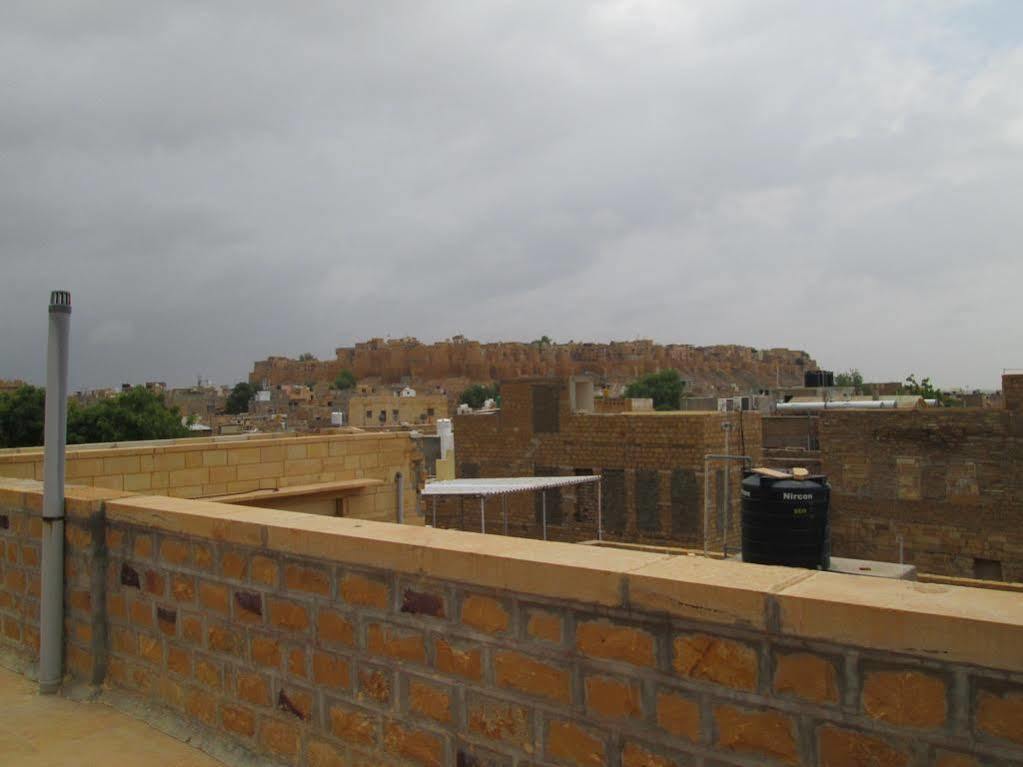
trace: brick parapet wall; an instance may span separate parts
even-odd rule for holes
[[[974,576],[974,559],[1000,561],[1004,580],[1023,580],[1023,486],[1020,481],[1023,458],[1023,422],[1019,414],[998,410],[928,409],[909,412],[828,412],[820,415],[820,438],[823,469],[832,485],[832,525],[835,553],[846,556],[895,560],[901,535],[905,560],[923,571],[956,576]]]
[[[634,413],[600,414],[572,413],[563,380],[541,378],[506,382],[502,387],[502,409],[495,414],[454,416],[456,467],[459,476],[499,477],[541,474],[612,473],[604,489],[604,531],[606,539],[655,544],[704,546],[704,456],[725,451],[725,423],[732,426],[727,444],[734,455],[744,450],[758,463],[761,458],[761,416],[757,413]],[[708,544],[713,549],[739,545],[741,465],[716,462],[712,466]],[[560,514],[554,505],[548,517],[548,539],[579,542],[597,537],[596,498],[588,488],[562,491]],[[510,533],[526,537],[542,537],[535,498],[528,494],[511,496],[507,501]],[[449,500],[438,502],[437,525],[479,531],[479,502]],[[541,388],[550,387],[558,398],[556,431],[537,431],[534,427],[534,396]],[[729,515],[720,515],[716,471],[730,470]],[[503,530],[503,501],[491,500],[485,506],[495,531]],[[645,499],[650,507],[641,511]]]
[[[365,434],[342,434],[239,440],[202,440],[131,444],[120,447],[72,448],[67,452],[66,477],[71,483],[122,491],[197,498],[342,480],[379,479],[385,484],[369,488],[349,500],[350,515],[366,518],[393,518],[397,509],[393,484],[396,473],[401,472],[406,486],[406,501],[410,505],[415,491],[411,465],[417,457],[416,448],[405,432]],[[0,451],[0,477],[43,479],[43,453],[39,450]]]
[[[105,684],[131,691],[253,751],[290,764],[550,765],[827,765],[1023,764],[1023,607],[1014,594],[674,557],[300,515],[175,499],[130,497],[96,502],[68,523],[103,535],[68,533],[70,561],[105,561],[102,601],[69,603],[69,667],[79,678],[94,679],[105,668]],[[34,491],[26,485],[0,496],[6,514],[22,520],[0,531],[5,543],[31,541]],[[98,612],[108,637],[75,636],[76,624],[95,626]]]

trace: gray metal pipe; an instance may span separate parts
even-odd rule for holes
[[[402,472],[397,472],[395,476],[396,490],[397,520],[397,524],[403,524],[404,520],[404,489],[403,476]]]
[[[44,492],[42,522],[39,689],[41,694],[53,694],[59,690],[63,678],[64,498],[69,343],[71,298],[68,291],[53,291],[50,296],[47,359],[47,379],[45,405],[44,446]]]
[[[705,465],[704,480],[704,539],[703,552],[706,557],[708,553],[709,522],[710,518],[709,510],[710,506],[709,501],[710,495],[709,491],[710,483],[710,462],[713,460],[722,460],[726,461],[741,460],[745,466],[752,466],[752,457],[745,455],[731,455],[726,453],[724,454],[708,454],[704,456]]]

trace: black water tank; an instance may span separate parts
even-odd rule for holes
[[[830,486],[824,476],[811,476],[805,480],[777,479],[750,472],[742,481],[742,557],[744,562],[811,568],[828,569],[830,565],[830,531],[829,512]]]
[[[809,370],[804,372],[804,388],[834,387],[834,375],[833,371],[817,370]]]

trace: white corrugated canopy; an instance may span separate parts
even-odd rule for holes
[[[600,475],[574,476],[505,477],[485,478],[469,478],[428,482],[421,494],[425,496],[466,496],[485,497],[523,492],[534,492],[581,484],[596,482],[600,480]]]

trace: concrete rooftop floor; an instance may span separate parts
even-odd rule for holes
[[[167,735],[140,721],[100,703],[68,700],[59,696],[39,696],[36,684],[23,676],[0,667],[0,732],[0,763],[25,767],[63,767],[67,765],[82,767],[110,767],[117,764],[136,764],[148,767],[223,767],[223,763],[190,746]]]

